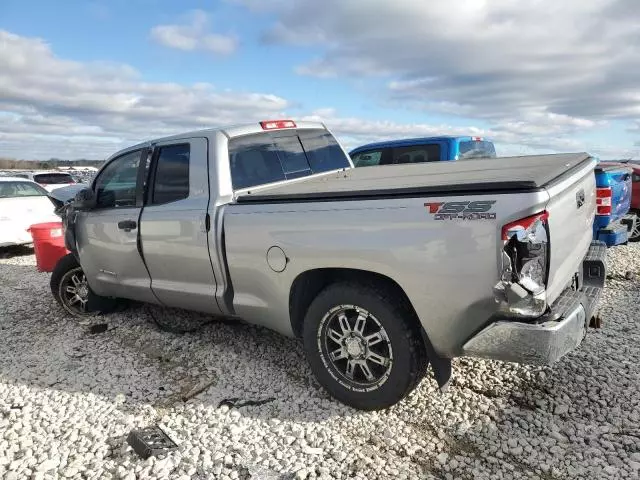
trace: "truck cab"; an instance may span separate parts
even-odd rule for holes
[[[496,151],[492,141],[477,136],[441,136],[437,137],[424,137],[371,143],[359,147],[349,152],[355,167],[396,164],[417,163],[441,161],[449,161],[476,158],[496,158]]]

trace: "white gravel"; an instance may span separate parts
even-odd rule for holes
[[[447,394],[439,394],[432,378],[426,378],[410,398],[386,412],[360,413],[331,400],[311,377],[299,343],[260,328],[215,322],[183,335],[160,331],[151,320],[151,314],[169,319],[185,314],[144,306],[92,320],[109,324],[107,332],[94,335],[55,305],[48,288],[49,274],[37,273],[30,250],[0,261],[0,477],[7,479],[212,478],[363,478],[526,478],[555,479],[578,478],[640,478],[640,338],[637,315],[640,298],[640,283],[626,272],[640,273],[640,245],[631,245],[610,250],[611,279],[601,301],[602,330],[591,330],[580,349],[549,369],[470,359],[455,360],[453,382]],[[124,440],[131,429],[161,424],[179,444],[179,449],[162,458],[139,459]],[[224,399],[264,401],[261,405],[219,406]],[[181,396],[210,384],[204,392],[184,403]]]

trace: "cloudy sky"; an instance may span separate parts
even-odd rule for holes
[[[492,137],[501,155],[562,151],[588,151],[603,158],[640,157],[640,11],[637,0],[458,0],[222,0],[218,1],[124,0],[95,1],[1,0],[0,5],[0,157],[29,158],[102,158],[131,143],[187,130],[273,118],[322,119],[349,149],[371,140],[454,133]]]

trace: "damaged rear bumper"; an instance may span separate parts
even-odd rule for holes
[[[593,242],[583,263],[581,288],[577,290],[567,289],[554,303],[546,314],[533,322],[525,322],[502,319],[493,322],[468,340],[463,347],[464,355],[480,357],[527,364],[542,365],[552,364],[579,346],[585,336],[591,317],[594,315],[606,275],[605,261],[606,255],[606,245],[602,242]]]

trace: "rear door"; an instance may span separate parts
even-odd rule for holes
[[[143,148],[122,154],[109,162],[96,178],[93,187],[96,200],[95,208],[86,212],[78,212],[75,227],[81,264],[91,287],[98,295],[128,298],[148,302],[156,301],[150,289],[150,278],[141,257],[138,247],[138,229],[142,203],[142,172],[148,156],[148,148]]]
[[[207,213],[209,201],[208,143],[206,138],[191,138],[155,144],[150,168],[145,196],[145,204],[141,217],[140,237],[143,256],[151,278],[151,287],[158,300],[168,306],[185,308],[210,313],[221,313],[215,297],[216,282],[209,254],[208,233],[211,223]]]

